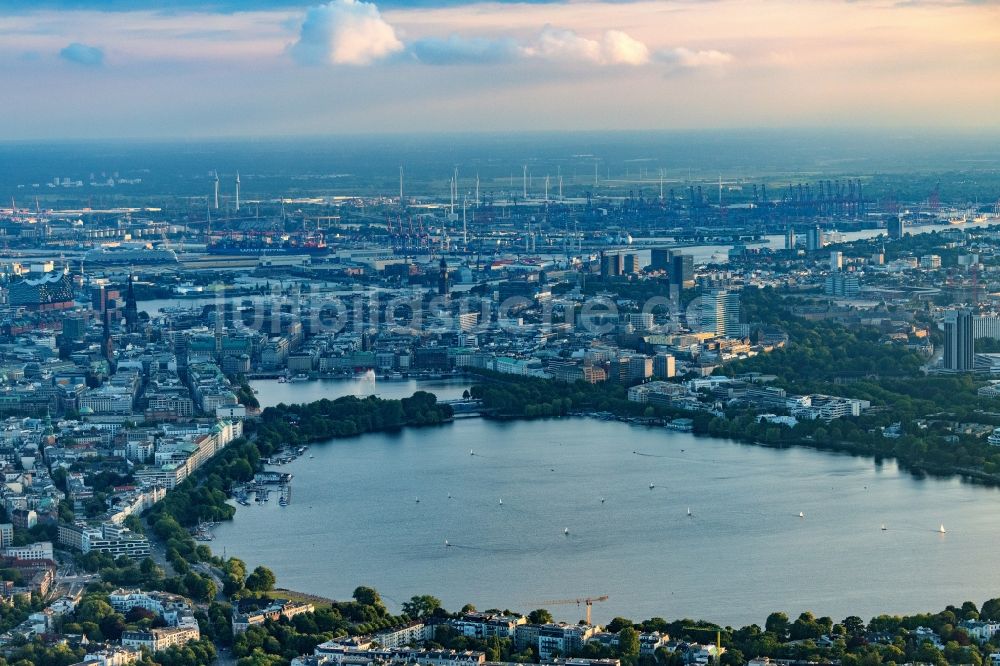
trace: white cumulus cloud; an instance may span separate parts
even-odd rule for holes
[[[535,57],[564,60],[598,62],[601,58],[601,47],[599,42],[581,36],[571,30],[548,27],[543,29],[534,46],[528,47],[527,54]]]
[[[644,43],[621,31],[615,30],[606,31],[601,40],[584,37],[571,30],[554,28],[548,25],[541,32],[535,43],[524,50],[526,55],[543,59],[590,63],[600,65],[630,65],[635,66],[647,64],[650,59],[650,51]]]
[[[731,54],[717,50],[694,50],[683,47],[679,47],[656,52],[656,60],[684,68],[719,68],[735,60]]]
[[[605,59],[609,62],[615,64],[624,64],[636,66],[647,64],[650,59],[650,52],[648,47],[642,42],[633,38],[624,32],[616,30],[610,30],[605,33],[603,40],[603,50]]]
[[[598,35],[586,36],[571,29],[547,25],[533,35],[519,40],[506,36],[452,34],[446,38],[427,36],[404,44],[391,24],[383,18],[375,3],[362,0],[331,0],[323,4],[309,7],[300,27],[298,40],[288,48],[291,54],[301,64],[368,65],[405,53],[411,61],[428,65],[452,65],[497,64],[528,60],[538,62],[580,65],[641,67],[655,62],[669,65],[674,69],[720,68],[734,59],[730,54],[716,50],[694,50],[682,47],[652,51],[647,44],[621,30],[609,29]]]
[[[600,40],[584,37],[570,30],[545,26],[534,43],[524,49],[525,56],[547,60],[562,60],[572,62],[583,62],[598,65],[646,65],[650,59],[649,47],[621,30],[608,30]]]
[[[297,61],[306,64],[367,65],[402,51],[404,47],[392,26],[384,20],[375,4],[358,0],[332,0],[326,4],[310,7],[301,26],[298,42],[291,46],[291,54]]]

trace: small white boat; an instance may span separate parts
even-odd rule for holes
[[[568,535],[569,534],[569,530],[567,526],[565,529],[564,527],[564,535]]]
[[[945,526],[942,524],[941,524],[938,531],[941,534],[945,534],[946,532]]]
[[[499,501],[499,505],[502,506],[503,504],[502,497]]]
[[[651,490],[655,488],[654,482],[653,484],[652,481],[649,485],[649,489]]]
[[[689,506],[687,509],[687,516],[690,517],[693,515]]]
[[[445,540],[444,544],[446,547],[450,547],[451,545],[449,541],[447,540]]]
[[[471,456],[475,456],[474,451],[473,449],[470,449],[469,455]]]
[[[804,518],[804,513],[800,511],[798,515],[800,518]]]

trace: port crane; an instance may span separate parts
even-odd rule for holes
[[[585,622],[589,625],[591,624],[591,611],[594,603],[603,602],[608,600],[608,595],[603,595],[599,596],[570,599],[565,599],[551,600],[536,602],[532,605],[544,606],[553,605],[570,605],[574,604],[578,606],[584,604],[586,608]]]
[[[722,649],[721,644],[721,635],[724,630],[716,626],[685,626],[682,628],[686,631],[697,631],[715,633],[715,643],[716,651],[714,656],[713,663],[717,666],[721,663],[721,653]]]

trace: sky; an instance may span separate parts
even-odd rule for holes
[[[753,128],[914,127],[972,131],[1000,129],[1000,0],[576,0],[517,2],[450,0],[334,0],[312,4],[287,0],[173,0],[2,0],[0,10],[0,140],[56,138],[173,138],[435,132]]]

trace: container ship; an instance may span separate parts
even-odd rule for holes
[[[225,238],[210,242],[206,248],[209,255],[249,256],[305,255],[325,255],[330,251],[324,240],[311,238],[303,240],[290,239],[274,242],[260,238]]]
[[[87,264],[110,265],[178,264],[178,258],[174,250],[163,248],[141,247],[119,247],[102,247],[91,249],[85,253],[83,259]]]

